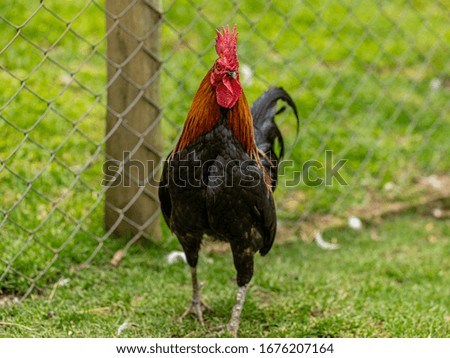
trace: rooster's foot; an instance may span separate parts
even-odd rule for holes
[[[188,308],[179,318],[179,321],[183,319],[188,315],[192,313],[196,315],[201,325],[204,325],[203,312],[208,311],[213,311],[213,308],[212,308],[206,304],[203,300],[199,299],[199,300],[194,299],[191,303]]]
[[[235,338],[237,338],[238,331],[239,327],[239,322],[235,323],[236,322],[230,322],[226,327],[229,333]]]
[[[230,322],[230,323],[229,323],[225,325],[224,324],[217,326],[215,326],[209,329],[212,332],[214,332],[214,336],[221,336],[225,334],[228,334],[235,338],[237,338],[238,328]]]

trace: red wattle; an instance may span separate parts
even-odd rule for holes
[[[238,81],[235,79],[224,78],[222,82],[217,85],[216,90],[217,101],[220,106],[226,108],[231,108],[234,106],[242,92],[242,89]]]

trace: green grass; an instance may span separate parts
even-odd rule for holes
[[[30,286],[30,278],[42,285],[51,282],[69,267],[88,259],[104,234],[103,221],[103,198],[101,185],[103,157],[102,150],[105,124],[106,84],[106,64],[101,55],[107,50],[104,38],[105,21],[103,12],[94,5],[89,6],[81,16],[77,16],[89,2],[74,2],[63,4],[56,1],[46,1],[38,12],[39,1],[17,1],[0,5],[0,47],[3,51],[0,56],[2,91],[0,95],[0,158],[2,162],[0,169],[0,253],[0,291],[25,293]],[[21,35],[8,44],[23,24]],[[71,22],[70,32],[65,22]],[[54,264],[55,251],[59,256]],[[18,276],[14,270],[28,277]]]
[[[327,240],[334,238],[340,246],[336,251],[325,251],[316,245],[297,241],[275,247],[267,257],[256,257],[255,275],[245,304],[240,333],[241,337],[448,337],[450,284],[448,256],[450,231],[448,223],[413,213],[387,220],[378,226],[368,227],[359,232],[345,229],[325,233]],[[121,333],[122,337],[199,337],[213,335],[210,328],[227,323],[234,300],[236,285],[232,280],[235,276],[230,253],[208,253],[201,256],[199,267],[199,278],[206,283],[203,289],[204,299],[217,310],[206,314],[206,325],[202,328],[193,315],[180,322],[176,319],[183,312],[190,300],[190,277],[187,265],[180,262],[172,265],[165,264],[165,256],[179,245],[174,239],[161,245],[135,246],[119,267],[114,269],[107,266],[92,266],[80,273],[64,276],[71,279],[67,285],[57,288],[50,301],[51,289],[41,295],[35,295],[21,303],[7,306],[0,312],[0,320],[17,325],[0,327],[0,337],[115,337],[119,326],[126,321],[131,325]],[[375,229],[377,234],[374,239],[371,234]]]
[[[276,193],[282,227],[317,213],[329,213],[344,217],[349,209],[369,204],[374,198],[387,200],[382,189],[386,182],[395,182],[395,190],[389,194],[389,200],[409,199],[412,186],[421,175],[448,173],[448,134],[450,130],[450,66],[448,59],[450,48],[449,1],[396,0],[382,6],[368,0],[335,2],[321,1],[298,2],[297,6],[276,0],[269,3],[247,0],[235,5],[230,2],[209,2],[181,0],[176,2],[164,1],[165,21],[162,31],[162,53],[161,94],[164,114],[161,126],[167,153],[178,135],[198,84],[215,59],[213,45],[214,29],[223,24],[237,24],[240,35],[238,49],[241,66],[248,65],[253,71],[252,81],[243,83],[250,102],[270,86],[281,85],[291,94],[297,104],[301,118],[300,134],[297,138],[292,113],[283,114],[279,120],[288,148],[288,159],[294,159],[294,165],[280,181],[280,188]],[[105,270],[103,265],[126,241],[109,238],[103,226],[104,196],[101,186],[106,108],[106,51],[104,2],[44,0],[19,0],[0,3],[0,135],[0,294],[24,295],[33,286],[50,287],[60,278],[70,276],[70,269],[88,261],[92,268],[76,277],[78,287],[61,299],[65,288],[58,289],[58,297],[47,303],[36,297],[20,306],[28,305],[21,324],[28,325],[33,314],[52,326],[61,316],[48,320],[41,314],[57,302],[80,323],[85,308],[70,307],[82,296],[93,307],[110,306],[113,313],[87,320],[83,335],[94,335],[98,324],[108,336],[128,313],[127,306],[112,306],[110,302],[120,302],[119,292],[136,292],[133,298],[142,295],[135,312],[145,309],[148,315],[139,327],[167,324],[164,334],[182,335],[197,326],[166,322],[167,311],[159,312],[157,306],[144,307],[149,300],[139,283],[145,271],[149,293],[150,277],[163,286],[174,287],[187,276],[173,267],[167,269],[160,259],[168,247],[179,247],[165,229],[165,244],[151,246],[144,254],[137,250],[118,271]],[[306,161],[312,159],[323,161],[325,150],[333,150],[335,160],[349,159],[341,173],[349,185],[310,187],[302,183],[294,188],[286,188],[286,179]],[[304,298],[318,315],[310,320],[351,324],[347,331],[358,335],[357,324],[368,323],[361,317],[322,309],[311,303],[316,299],[313,288],[304,292],[298,289],[290,307]],[[285,334],[281,326],[296,327],[297,311],[281,313],[276,329],[270,326],[266,335],[314,334],[314,323],[300,325]],[[219,256],[215,265],[220,280],[206,288],[219,293],[232,275],[230,260]],[[171,317],[177,315],[188,296],[187,289],[181,297],[155,296],[156,303],[173,303]],[[249,302],[246,314],[262,315],[260,321],[270,321],[257,307],[257,297],[264,301],[264,290],[258,293],[256,284],[254,301]],[[227,310],[217,312],[217,323],[226,319],[232,299],[233,285],[227,285]],[[107,288],[102,303],[91,297],[94,282]],[[328,285],[329,265],[314,268],[321,284]],[[407,246],[409,223],[399,222],[395,231]],[[283,270],[290,270],[277,252],[290,248],[277,248],[271,260]],[[292,289],[292,281],[283,281],[272,278],[281,293]],[[373,320],[374,335],[381,334],[388,324]],[[351,286],[345,275],[338,272],[341,287]],[[380,306],[389,304],[387,293],[378,298]],[[406,316],[403,325],[412,329],[416,326]],[[371,297],[368,303],[376,312],[376,299]],[[412,262],[420,259],[421,252],[413,252]],[[272,313],[285,305],[275,301]],[[433,288],[427,285],[424,292],[431,296]],[[226,277],[218,273],[225,267],[229,270]],[[308,307],[300,303],[300,312],[308,312]],[[369,261],[372,253],[364,251],[363,257]],[[442,84],[437,88],[430,87],[437,79]],[[122,287],[125,275],[131,284]],[[381,292],[389,289],[381,281]],[[303,260],[313,265],[308,255]],[[49,328],[48,335],[58,334]],[[390,335],[401,334],[389,329]],[[289,208],[283,206],[289,198]],[[336,253],[316,253],[327,256]]]

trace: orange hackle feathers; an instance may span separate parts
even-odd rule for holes
[[[220,121],[221,111],[216,99],[215,92],[209,81],[210,72],[209,71],[202,81],[190,107],[182,133],[175,149],[175,152],[180,152],[200,137],[213,129],[216,124]],[[256,156],[257,149],[254,137],[253,122],[249,106],[244,94],[242,93],[234,107],[228,110],[227,124],[242,145],[244,150],[252,157]]]
[[[190,109],[188,113],[182,133],[176,146],[174,152],[180,152],[196,140],[202,135],[212,130],[219,120],[220,118],[220,108],[216,100],[215,90],[213,88],[210,83],[210,70],[202,81],[195,95]]]
[[[242,145],[245,152],[249,154],[252,157],[256,156],[257,149],[256,144],[254,137],[253,120],[251,114],[250,108],[244,93],[242,93],[235,105],[228,113],[228,127],[232,130],[234,135],[239,141]]]

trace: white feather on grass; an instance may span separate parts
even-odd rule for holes
[[[128,323],[126,320],[124,323],[119,326],[117,330],[117,334],[118,336],[121,335],[122,331],[126,329],[128,325]]]
[[[334,250],[338,248],[338,245],[333,243],[326,242],[323,238],[321,233],[319,232],[317,232],[315,237],[315,241],[319,247],[325,250]]]
[[[363,226],[362,222],[358,217],[352,216],[350,218],[349,216],[348,223],[349,227],[353,229],[354,230],[361,230]]]
[[[177,262],[181,261],[185,263],[187,263],[186,257],[184,252],[180,251],[172,251],[167,255],[166,260],[169,265],[175,264]]]

